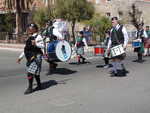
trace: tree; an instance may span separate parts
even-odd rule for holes
[[[129,14],[131,18],[130,22],[131,20],[131,22],[135,27],[136,28],[138,29],[139,24],[144,24],[142,17],[142,11],[141,11],[137,8],[135,4],[132,4],[131,11],[130,9]]]
[[[55,8],[55,12],[58,18],[62,18],[68,20],[70,22],[71,22],[72,31],[72,35],[75,42],[75,35],[74,31],[76,22],[80,22],[82,20],[87,20],[91,19],[94,13],[94,6],[90,3],[86,1],[88,0],[57,0],[56,3]]]
[[[41,8],[35,11],[33,15],[33,21],[39,25],[40,27],[44,27],[42,26],[45,25],[45,22],[48,22],[46,21],[51,20],[55,18],[55,15],[53,10],[54,10],[52,6],[51,9],[48,7],[44,7],[46,8]]]
[[[94,34],[95,39],[97,36],[101,39],[98,40],[102,41],[105,35],[105,31],[111,28],[111,22],[109,18],[105,16],[101,16],[101,15],[97,13],[95,14],[94,14],[93,18],[88,21],[86,21],[83,23],[90,25],[92,27]]]

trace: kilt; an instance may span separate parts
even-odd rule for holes
[[[145,39],[144,42],[144,48],[150,48],[150,39]]]
[[[134,48],[134,52],[140,53],[144,53],[144,44],[142,42],[141,47],[137,48]]]
[[[27,62],[26,67],[27,72],[35,75],[40,75],[41,69],[42,60],[42,56],[41,55],[37,55],[37,57],[31,62]]]
[[[84,55],[84,47],[80,47],[79,48],[78,47],[76,51],[77,55]]]

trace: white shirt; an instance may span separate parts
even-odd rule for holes
[[[128,34],[126,29],[123,25],[122,32],[124,36],[124,42],[123,47],[126,47],[128,43],[128,42],[129,39]],[[112,42],[111,41],[111,37],[110,37],[107,48],[109,49],[111,46]],[[116,27],[116,29],[117,31],[120,27],[119,23]],[[110,32],[112,33],[113,27]]]
[[[37,47],[42,49],[43,53],[44,51],[44,42],[42,36],[37,33],[35,33],[31,36],[36,36],[37,34],[36,40],[35,38],[35,43]],[[19,55],[19,59],[22,59],[23,58],[25,54],[24,55],[24,51]]]
[[[144,38],[148,38],[148,36],[145,30],[143,32],[143,36]],[[135,36],[137,37],[137,32],[139,31],[137,31]]]

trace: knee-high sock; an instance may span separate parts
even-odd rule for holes
[[[105,64],[106,65],[110,64],[109,63],[109,58],[106,57],[104,58]]]
[[[142,53],[138,53],[138,60],[142,60]]]
[[[124,61],[122,61],[120,62],[123,70],[126,70],[124,63]]]
[[[123,69],[122,66],[121,62],[116,62],[116,69],[118,70],[122,70]]]
[[[41,84],[40,75],[35,75],[35,77],[38,87],[41,87]]]
[[[112,69],[116,74],[117,72],[117,67],[116,62],[112,62]]]
[[[144,55],[148,55],[148,48],[144,48]]]
[[[32,89],[33,81],[33,74],[29,73],[27,74],[28,82],[28,88]]]

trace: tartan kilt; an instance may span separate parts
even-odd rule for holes
[[[37,75],[40,75],[41,69],[42,60],[42,56],[41,55],[37,55],[37,57],[31,62],[27,62],[26,67],[26,71],[29,73]]]
[[[144,53],[144,44],[142,42],[141,47],[135,48],[134,47],[134,52],[140,53]]]
[[[79,48],[78,47],[76,51],[77,55],[84,55],[84,47],[80,47]]]

